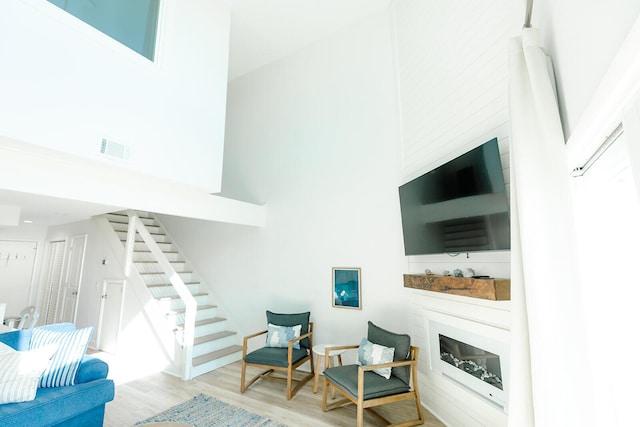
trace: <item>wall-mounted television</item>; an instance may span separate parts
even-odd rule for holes
[[[509,204],[506,192],[497,138],[491,140],[399,187],[399,194],[405,251],[405,255],[437,254],[505,250],[510,250]]]

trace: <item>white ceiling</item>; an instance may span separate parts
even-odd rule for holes
[[[231,9],[231,22],[229,72],[229,80],[255,70],[267,64],[280,59],[357,22],[378,11],[389,6],[391,0],[226,0]],[[33,224],[49,226],[74,222],[86,219],[92,216],[119,209],[115,207],[9,191],[0,189],[0,205],[21,206],[21,221],[30,220]]]
[[[20,222],[30,221],[35,225],[49,226],[63,224],[85,220],[93,216],[109,212],[120,210],[120,208],[111,206],[97,204],[74,200],[64,199],[0,189],[0,205],[17,206],[21,207],[20,216]]]
[[[314,42],[322,39],[390,5],[390,0],[226,0],[231,8],[231,18],[229,72],[229,80],[259,68],[269,63],[282,58]]]

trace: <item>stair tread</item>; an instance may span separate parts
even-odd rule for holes
[[[177,254],[180,252],[173,250],[163,250],[162,252],[166,254]],[[139,250],[134,249],[134,252],[139,253],[151,253],[151,251],[150,250],[146,250],[138,249]]]
[[[226,331],[216,333],[207,335],[200,337],[195,338],[194,341],[194,345],[200,344],[208,342],[213,341],[230,336],[236,335],[236,332]]]
[[[159,262],[155,260],[141,260],[137,261],[134,261],[134,264],[158,264]],[[172,261],[168,261],[171,263],[186,263],[186,261],[182,260],[176,260]]]
[[[140,275],[156,275],[165,274],[164,272],[139,272]],[[191,274],[194,272],[192,271],[184,271],[180,272],[176,272],[179,274]]]
[[[233,345],[228,347],[193,358],[192,365],[195,367],[203,364],[223,357],[234,353],[242,351],[242,346],[238,345]]]
[[[158,301],[162,301],[169,300],[178,299],[182,298],[178,295],[175,295],[171,296],[166,296],[154,298]],[[206,293],[192,293],[192,296],[197,297],[209,295]],[[154,285],[149,285],[152,286]]]
[[[219,317],[215,317],[213,318],[205,319],[194,322],[196,327],[225,321],[227,319]],[[183,329],[184,323],[180,323],[182,324],[177,324],[176,327],[178,329]]]
[[[161,284],[151,284],[145,285],[149,288],[171,287],[173,287],[174,286],[170,283],[163,283]],[[198,285],[201,283],[196,281],[197,282],[184,282],[184,283],[186,286],[191,285]]]
[[[186,308],[179,308],[181,309],[175,309],[165,313],[169,315],[174,314],[181,314],[186,312]],[[201,305],[196,307],[196,310],[205,310],[215,308],[217,308],[217,306],[211,305]]]

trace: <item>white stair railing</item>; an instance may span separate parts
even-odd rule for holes
[[[170,282],[185,305],[185,313],[182,343],[183,354],[182,367],[182,380],[190,380],[192,377],[192,355],[195,331],[195,322],[197,306],[195,299],[180,276],[175,270],[142,222],[135,212],[128,211],[129,221],[127,234],[125,263],[125,274],[128,279],[132,271],[136,232],[140,235],[155,259],[159,264],[162,271],[169,279]]]

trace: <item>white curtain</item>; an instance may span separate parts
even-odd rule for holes
[[[587,426],[592,424],[593,406],[579,283],[576,276],[575,239],[564,139],[555,96],[550,64],[539,44],[538,29],[525,28],[521,36],[511,40],[509,48],[509,95],[512,132],[511,154],[512,252],[512,340],[509,423],[513,426]]]

